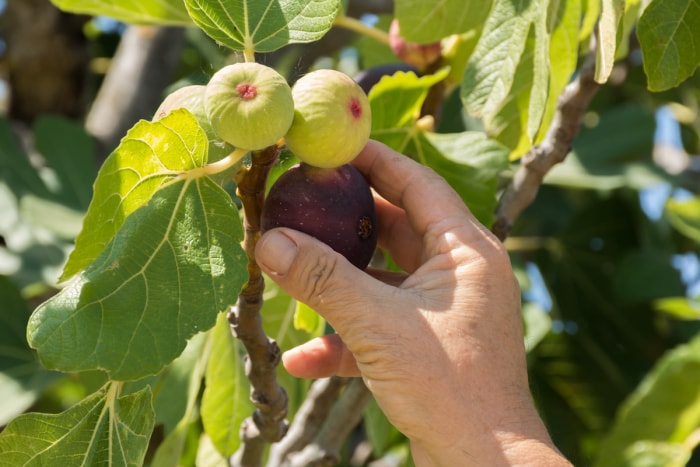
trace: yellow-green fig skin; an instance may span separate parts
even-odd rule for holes
[[[349,162],[357,156],[369,139],[371,128],[371,111],[368,99],[365,93],[352,78],[339,71],[323,69],[314,71],[300,78],[291,89],[295,107],[293,124],[285,136],[285,142],[289,150],[302,161],[315,167],[326,168],[338,167]]]
[[[246,62],[225,66],[213,75],[206,87],[204,97],[205,109],[212,126],[219,137],[238,148],[253,150],[258,150],[275,144],[284,136],[291,125],[294,115],[294,104],[289,86],[284,77],[270,67],[254,62]]]

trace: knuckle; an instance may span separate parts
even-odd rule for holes
[[[327,296],[333,296],[334,290],[337,289],[335,275],[339,259],[336,254],[328,254],[331,252],[323,252],[326,254],[316,254],[307,256],[306,261],[303,262],[301,270],[297,272],[301,287],[300,294],[300,299],[310,306],[321,304]]]

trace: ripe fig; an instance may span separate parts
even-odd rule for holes
[[[437,42],[426,44],[420,44],[408,42],[401,35],[399,23],[397,19],[393,19],[390,26],[389,33],[389,41],[390,47],[395,55],[405,63],[421,68],[431,64],[437,60],[441,54],[441,43]]]
[[[325,168],[338,167],[354,159],[366,144],[369,138],[371,127],[371,112],[367,96],[352,78],[341,72],[333,70],[316,70],[301,77],[291,88],[295,107],[293,123],[285,137],[287,147],[302,161],[313,166]]]
[[[261,230],[265,232],[276,227],[288,227],[308,234],[329,245],[332,249],[346,257],[352,264],[361,269],[366,268],[376,247],[377,237],[377,225],[375,206],[371,191],[363,175],[352,166],[347,164],[334,168],[318,168],[302,163],[290,168],[278,178],[271,188],[263,207],[261,218]]]
[[[201,85],[189,85],[181,88],[169,94],[163,101],[154,114],[153,121],[159,120],[167,115],[171,112],[180,108],[185,108],[193,114],[200,126],[205,132],[209,140],[208,162],[216,162],[232,152],[235,149],[231,145],[221,140],[213,129],[206,115],[204,107],[204,96],[205,86]]]
[[[284,136],[291,124],[294,116],[294,105],[290,87],[284,78],[275,69],[253,62],[225,66],[213,75],[206,87],[204,97],[205,110],[212,126],[220,138],[238,148],[256,150],[273,145]]]

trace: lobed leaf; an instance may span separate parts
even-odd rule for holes
[[[83,229],[76,239],[75,247],[68,260],[60,280],[64,281],[74,276],[95,260],[117,233],[129,215],[148,202],[155,192],[185,171],[201,167],[207,163],[208,138],[189,111],[181,109],[156,122],[141,121],[130,130],[116,149],[107,159],[99,171],[94,186],[94,194],[85,217]]]
[[[151,403],[151,394],[149,386],[136,393],[119,397],[116,383],[112,383],[107,391],[100,390],[64,412],[57,414],[47,414],[31,413],[22,415],[11,421],[0,435],[0,465],[25,466],[63,465],[86,465],[141,466],[143,462],[154,423],[154,415]]]
[[[306,43],[318,40],[329,31],[340,9],[340,0],[185,0],[189,14],[197,25],[215,40],[235,50],[258,52],[271,52],[291,43]]]
[[[399,22],[402,36],[409,41],[419,43],[426,43],[435,42],[453,34],[461,34],[480,27],[486,19],[492,7],[493,0],[442,0],[435,2],[428,2],[420,0],[395,0],[395,15]]]
[[[128,217],[120,230],[96,260],[63,290],[36,309],[30,319],[27,331],[28,340],[46,367],[63,371],[104,370],[113,380],[133,380],[157,373],[181,353],[189,337],[213,326],[218,312],[233,304],[247,276],[245,255],[240,245],[242,229],[237,209],[229,195],[208,177],[177,182],[157,192],[148,203]]]
[[[676,86],[693,74],[700,64],[700,0],[653,0],[644,11],[638,23],[637,33],[642,51],[644,68],[648,81],[648,88],[652,91],[663,91]]]
[[[51,0],[57,7],[67,12],[101,16],[108,16],[127,23],[139,23],[163,25],[192,25],[182,0]]]

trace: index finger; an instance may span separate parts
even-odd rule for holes
[[[430,226],[444,219],[463,218],[474,226],[480,225],[459,196],[444,179],[431,169],[422,165],[379,142],[371,140],[352,162],[368,179],[371,186],[388,201],[404,210],[413,228],[419,236],[423,236]]]

